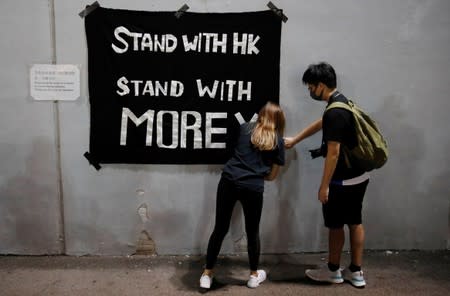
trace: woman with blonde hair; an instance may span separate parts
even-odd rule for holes
[[[224,166],[217,192],[215,226],[209,240],[206,259],[206,267],[200,279],[200,288],[210,289],[213,276],[213,268],[216,262],[224,238],[228,231],[234,206],[237,201],[241,201],[245,220],[245,227],[247,238],[248,253],[250,269],[250,278],[247,283],[248,288],[255,288],[267,278],[264,270],[258,270],[260,250],[259,227],[263,203],[264,180],[274,180],[279,173],[279,166],[284,165],[285,158],[283,137],[285,125],[285,116],[281,108],[276,103],[268,102],[260,109],[256,123],[244,123],[240,128],[240,133],[232,156]]]

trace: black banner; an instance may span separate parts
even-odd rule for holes
[[[222,163],[227,159],[235,131],[241,123],[256,119],[256,112],[268,101],[279,102],[279,74],[281,19],[271,11],[236,13],[185,13],[178,19],[173,12],[150,12],[109,9],[99,7],[85,18],[88,52],[89,92],[91,112],[90,143],[90,158],[99,163],[215,164]]]

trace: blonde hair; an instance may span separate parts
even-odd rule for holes
[[[278,140],[278,136],[283,136],[284,132],[285,124],[285,117],[284,113],[278,104],[271,102],[267,102],[261,109],[258,115],[258,119],[255,127],[252,132],[251,143],[257,148],[262,151],[273,150],[276,148]]]

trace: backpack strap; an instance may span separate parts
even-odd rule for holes
[[[354,104],[352,101],[348,100],[349,103],[348,104],[343,102],[334,102],[328,106],[327,107],[325,110],[325,112],[333,108],[340,108],[345,109],[351,112],[353,112],[352,106],[353,108]]]
[[[353,109],[352,108],[354,104],[351,100],[348,100],[349,104],[347,104],[343,102],[334,102],[328,106],[327,107],[324,112],[324,113],[331,109],[335,108],[339,108],[347,110],[353,113]],[[352,167],[348,156],[348,153],[346,153],[347,149],[343,149],[345,162],[348,168],[350,168]]]

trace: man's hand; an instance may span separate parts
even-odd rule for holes
[[[329,186],[337,164],[339,156],[340,147],[340,143],[335,141],[327,141],[327,153],[324,165],[324,170],[321,183],[318,194],[318,198],[323,205],[328,202]]]
[[[329,188],[328,186],[322,186],[319,188],[318,197],[319,201],[323,204],[327,203],[328,202],[328,198]]]
[[[285,148],[289,149],[293,147],[296,143],[295,142],[294,137],[286,137],[285,136],[284,141]]]

